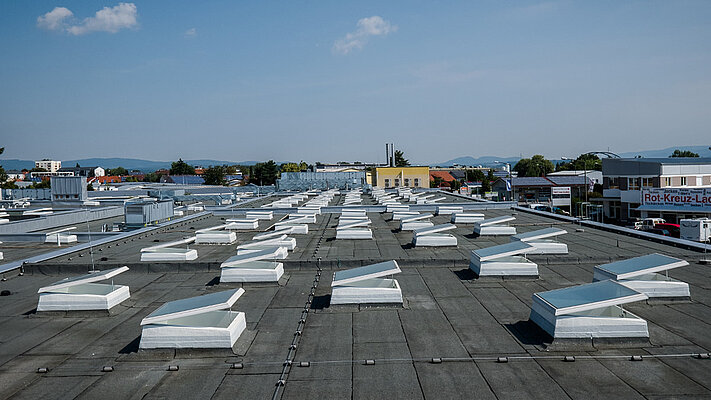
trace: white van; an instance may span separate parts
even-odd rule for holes
[[[700,242],[707,242],[711,236],[711,219],[705,218],[698,219],[684,219],[680,220],[680,238],[683,239]]]

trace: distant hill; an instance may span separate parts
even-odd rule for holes
[[[663,149],[618,153],[622,158],[630,158],[638,156],[646,158],[668,158],[676,149],[683,150],[688,150],[698,154],[702,157],[707,157],[711,158],[711,151],[708,146],[676,146]],[[480,165],[485,167],[489,166],[493,167],[498,165],[495,161],[514,163],[518,161],[521,157],[506,157],[484,156],[476,158],[469,156],[464,156],[440,163],[430,164],[433,166],[447,167],[456,164],[464,166],[475,166]],[[562,160],[550,160],[555,164],[562,162]]]
[[[622,158],[641,156],[645,158],[667,158],[677,149],[682,150],[680,151],[688,150],[693,152],[699,154],[700,157],[711,157],[711,150],[709,150],[709,146],[676,146],[664,149],[658,150],[648,150],[644,151],[632,152],[618,153]]]
[[[440,163],[432,164],[432,166],[437,166],[444,167],[451,166],[455,164],[465,166],[501,166],[495,162],[497,161],[504,163],[508,162],[513,163],[520,161],[520,157],[507,157],[485,156],[480,157],[476,158],[469,156],[463,156],[450,160]]]
[[[123,167],[129,170],[139,170],[145,172],[151,172],[160,169],[169,169],[171,165],[172,161],[153,161],[140,159],[124,158],[87,158],[89,159],[67,160],[62,160],[62,166],[73,167],[78,163],[81,166],[100,166],[103,168],[110,168]],[[258,161],[243,161],[239,162],[214,160],[183,160],[190,165],[197,165],[205,167],[216,165],[233,165],[237,164],[244,165],[254,165]],[[34,167],[34,161],[30,160],[8,159],[6,160],[0,160],[0,164],[7,170],[15,170],[30,169]]]

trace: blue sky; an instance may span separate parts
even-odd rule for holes
[[[385,142],[394,142],[414,163],[438,162],[465,155],[529,156],[538,153],[554,158],[596,150],[629,151],[708,143],[711,113],[711,1],[561,1],[539,2],[497,1],[300,1],[278,2],[248,1],[31,1],[9,0],[0,2],[0,146],[6,146],[5,158],[41,158],[131,157],[161,160],[208,158],[230,160],[382,161]]]

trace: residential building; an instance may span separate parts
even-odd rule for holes
[[[603,172],[603,207],[605,216],[610,219],[625,221],[636,218],[659,217],[664,218],[667,222],[676,223],[682,218],[711,217],[711,158],[606,158],[602,160]]]
[[[42,159],[44,160],[35,161],[35,168],[41,168],[51,173],[55,173],[56,172],[62,167],[61,162],[62,161],[58,161],[47,159]]]
[[[100,167],[62,167],[57,170],[57,172],[71,172],[74,174],[71,176],[81,176],[85,177],[104,176],[106,171]]]
[[[430,170],[429,174],[430,176],[430,185],[438,180],[440,181],[438,187],[447,187],[447,188],[451,187],[451,182],[458,180],[454,178],[450,172],[443,170]]]
[[[409,166],[407,167],[377,167],[374,179],[374,186],[385,188],[401,187],[426,188],[430,188],[430,180],[429,167],[425,166]]]
[[[17,170],[7,170],[6,172],[8,176],[8,181],[21,181],[25,179],[25,173],[21,171]]]

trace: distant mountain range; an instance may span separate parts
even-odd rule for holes
[[[123,167],[129,170],[139,170],[145,172],[150,172],[160,169],[169,169],[173,161],[157,161],[129,158],[88,158],[75,160],[62,160],[62,166],[72,167],[78,164],[82,166],[100,166],[104,168],[110,168]],[[516,163],[521,157],[507,157],[485,156],[476,157],[468,156],[463,156],[442,162],[429,165],[433,166],[449,167],[455,164],[467,166],[485,166],[490,167],[497,166],[496,160],[502,163]],[[672,154],[675,149],[688,150],[698,154],[702,157],[711,157],[711,150],[706,146],[676,146],[658,150],[649,150],[633,152],[618,153],[622,157],[632,157],[641,156],[645,158],[665,158]],[[189,164],[206,167],[216,165],[253,165],[260,161],[238,161],[240,162],[217,160],[204,159],[200,160],[183,160]],[[7,170],[15,170],[30,169],[34,167],[34,160],[6,159],[0,159],[0,164]],[[556,163],[561,160],[551,160]]]
[[[711,157],[711,150],[709,150],[709,146],[679,146],[675,147],[671,147],[659,150],[653,150],[633,152],[618,153],[622,158],[641,156],[645,158],[667,158],[677,149],[682,151],[687,150],[699,154],[700,157]]]
[[[439,166],[443,167],[455,165],[455,164],[465,166],[496,166],[498,161],[499,167],[501,163],[514,163],[519,161],[521,157],[507,157],[485,156],[480,157],[476,158],[469,156],[464,156],[449,160],[441,163],[433,164],[431,166]]]
[[[639,156],[646,158],[667,158],[677,149],[684,151],[687,150],[696,153],[701,157],[711,158],[711,151],[708,146],[676,146],[658,150],[649,150],[634,152],[617,153],[624,158],[631,158]],[[521,157],[500,157],[484,156],[476,158],[469,156],[464,156],[440,163],[432,164],[432,166],[451,166],[455,164],[466,166],[497,166],[496,161],[514,163],[518,161]],[[550,160],[557,164],[563,160]]]
[[[100,166],[104,169],[122,167],[128,170],[139,170],[145,172],[150,172],[161,169],[169,169],[173,161],[153,161],[140,159],[124,158],[87,158],[89,159],[69,160],[62,160],[62,166],[68,167],[72,167],[78,164],[85,167],[94,166]],[[258,161],[244,161],[238,162],[214,160],[184,160],[187,164],[207,167],[217,165],[254,165]],[[0,160],[0,164],[7,170],[13,170],[32,169],[34,166],[34,161],[30,160],[10,159]]]

